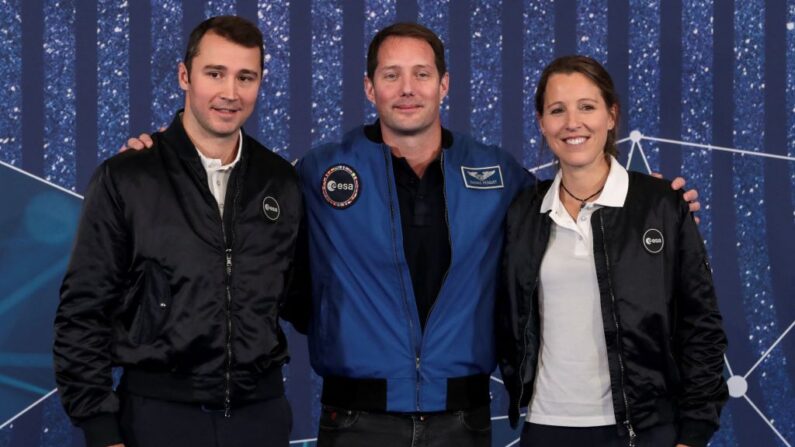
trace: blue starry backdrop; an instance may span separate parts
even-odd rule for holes
[[[556,55],[584,53],[604,62],[614,78],[622,101],[621,160],[636,170],[683,176],[699,190],[702,204],[700,229],[711,256],[716,285],[730,341],[726,373],[732,395],[722,415],[722,427],[711,442],[713,446],[792,446],[795,442],[795,255],[795,0],[287,0],[180,0],[0,0],[0,192],[0,273],[0,447],[83,446],[82,434],[69,425],[54,390],[50,357],[51,323],[84,189],[97,163],[113,155],[128,137],[167,124],[183,100],[175,77],[189,31],[207,16],[237,13],[260,25],[265,37],[265,77],[257,107],[245,130],[290,161],[302,157],[312,146],[339,139],[344,131],[376,117],[362,90],[366,46],[375,32],[394,21],[417,21],[431,27],[445,42],[452,89],[441,110],[445,126],[501,146],[544,178],[552,175],[533,115],[533,94],[541,69]],[[293,445],[313,445],[317,429],[321,380],[310,371],[304,339],[287,327],[293,360],[285,369],[287,390],[294,412]],[[496,373],[492,381],[494,446],[515,446],[518,433],[510,430],[505,419],[507,400]]]

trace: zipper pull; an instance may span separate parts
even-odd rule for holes
[[[232,267],[232,250],[230,249],[226,249],[226,271],[227,275],[231,275]]]
[[[629,420],[625,420],[624,423],[629,433],[629,442],[628,446],[631,447],[636,447],[636,440],[637,436]]]

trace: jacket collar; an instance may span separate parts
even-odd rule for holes
[[[625,168],[612,156],[610,156],[610,169],[605,184],[604,188],[598,199],[593,202],[594,204],[609,207],[623,207],[627,196],[629,181],[628,174]],[[540,213],[544,213],[548,212],[554,208],[556,204],[562,203],[559,196],[560,184],[562,178],[562,174],[559,169],[550,188],[545,195],[540,208]]]
[[[374,143],[383,144],[383,138],[380,125],[380,119],[378,119],[372,124],[364,126],[364,133],[367,139]],[[454,138],[452,132],[442,127],[442,143],[441,145],[443,149],[449,149],[453,144]]]
[[[198,163],[203,166],[200,159],[198,150],[188,136],[183,126],[181,116],[185,109],[179,109],[176,113],[171,123],[168,127],[161,135],[165,140],[181,158],[189,161]],[[246,145],[245,133],[241,126],[239,136],[238,153],[236,157],[235,163],[245,157]]]

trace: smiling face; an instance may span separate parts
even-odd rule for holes
[[[376,107],[381,123],[382,133],[385,139],[416,135],[435,127],[441,128],[439,109],[441,102],[448,92],[448,77],[446,73],[440,77],[435,61],[434,53],[430,45],[422,39],[410,37],[393,37],[386,38],[378,51],[378,63],[372,78],[365,77],[365,90],[367,97]]]
[[[597,85],[582,74],[575,72],[570,74],[558,73],[550,76],[546,86],[542,113],[537,116],[540,128],[551,150],[560,161],[562,167],[585,168],[604,161],[605,147],[609,130],[615,127],[616,107],[608,108]]]
[[[183,114],[183,124],[188,135],[194,140],[200,140],[237,137],[238,130],[253,111],[261,81],[260,48],[248,48],[233,42],[212,32],[207,32],[200,41],[198,53],[192,60],[190,74],[182,62],[179,67],[179,85],[185,92],[185,110]]]

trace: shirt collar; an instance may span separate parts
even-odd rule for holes
[[[239,134],[237,151],[235,159],[227,165],[222,165],[220,159],[211,158],[206,156],[200,151],[196,147],[196,150],[199,155],[202,164],[205,170],[228,170],[234,167],[239,161],[241,157],[242,149],[242,142],[243,138],[242,131],[238,130]]]
[[[593,203],[597,205],[612,207],[623,207],[627,195],[629,179],[626,169],[612,156],[610,156],[610,169],[603,190],[600,195]],[[560,185],[562,174],[559,169],[552,184],[545,195],[541,205],[540,213],[546,213],[553,209],[553,207],[562,206],[562,202],[559,197]]]

